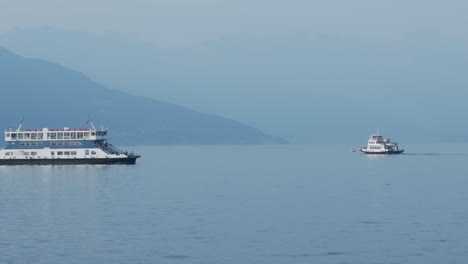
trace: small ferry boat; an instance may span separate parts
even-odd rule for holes
[[[405,151],[404,150],[400,150],[397,143],[393,142],[391,142],[389,138],[383,138],[378,131],[377,133],[370,136],[368,140],[368,144],[367,147],[363,147],[359,150],[367,154],[400,154]]]
[[[63,129],[31,129],[21,130],[22,122],[16,130],[9,129],[4,131],[6,146],[0,150],[0,165],[58,165],[81,164],[135,164],[136,160],[141,156],[121,150],[108,143],[106,138],[108,130],[103,128],[99,129],[95,128],[91,121],[87,121],[92,127],[87,129],[71,129],[66,127]]]

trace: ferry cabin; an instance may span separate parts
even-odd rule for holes
[[[44,128],[41,130],[34,130],[14,131],[11,129],[4,131],[5,137],[6,147],[0,151],[0,158],[7,159],[74,159],[79,158],[83,159],[92,158],[113,158],[120,157],[125,154],[106,142],[107,130],[85,129],[71,129],[67,128],[61,129],[52,129]]]
[[[391,140],[387,138],[384,138],[380,135],[371,135],[369,138],[368,142],[367,151],[370,152],[384,152],[399,151],[397,143],[393,143],[389,141]]]
[[[385,146],[383,137],[379,135],[371,135],[368,141],[368,149],[371,151],[383,151],[385,150]]]

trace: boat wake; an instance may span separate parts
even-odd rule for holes
[[[420,156],[418,155],[425,156],[468,156],[468,153],[405,153],[401,155],[413,155]]]

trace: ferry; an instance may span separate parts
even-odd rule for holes
[[[400,154],[404,152],[404,150],[400,150],[397,143],[393,142],[391,142],[389,138],[383,138],[378,131],[377,133],[370,136],[368,140],[368,144],[367,147],[362,147],[360,150],[366,154]]]
[[[91,121],[87,121],[91,128],[84,129],[71,129],[66,127],[62,129],[31,129],[21,130],[22,122],[16,130],[8,129],[4,131],[6,146],[0,150],[0,165],[60,165],[83,164],[135,164],[139,155],[125,151],[119,149],[107,142],[108,130],[103,127],[96,129]]]

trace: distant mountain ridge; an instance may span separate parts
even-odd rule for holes
[[[296,143],[355,143],[364,140],[377,129],[403,144],[407,142],[419,143],[449,141],[468,141],[468,126],[465,121],[468,108],[465,98],[468,94],[468,76],[465,72],[468,65],[468,44],[462,39],[433,30],[415,30],[397,39],[364,39],[357,36],[323,35],[298,31],[276,36],[229,35],[225,37],[186,47],[159,47],[158,42],[146,43],[134,38],[110,34],[100,34],[67,29],[40,28],[14,30],[0,34],[0,45],[25,56],[53,61],[84,73],[105,86],[170,102],[208,113],[215,113],[259,127],[270,133],[281,135]]]
[[[0,103],[0,126],[4,129],[17,125],[21,118],[25,118],[25,128],[40,128],[83,127],[88,116],[92,117],[97,125],[104,125],[110,128],[110,138],[115,142],[122,144],[188,145],[195,144],[264,144],[287,143],[284,139],[269,135],[261,131],[238,122],[217,116],[195,112],[179,106],[144,97],[131,95],[123,92],[109,89],[93,81],[81,73],[67,69],[57,64],[48,61],[36,59],[28,59],[17,55],[4,48],[0,47],[0,85],[3,99]]]

